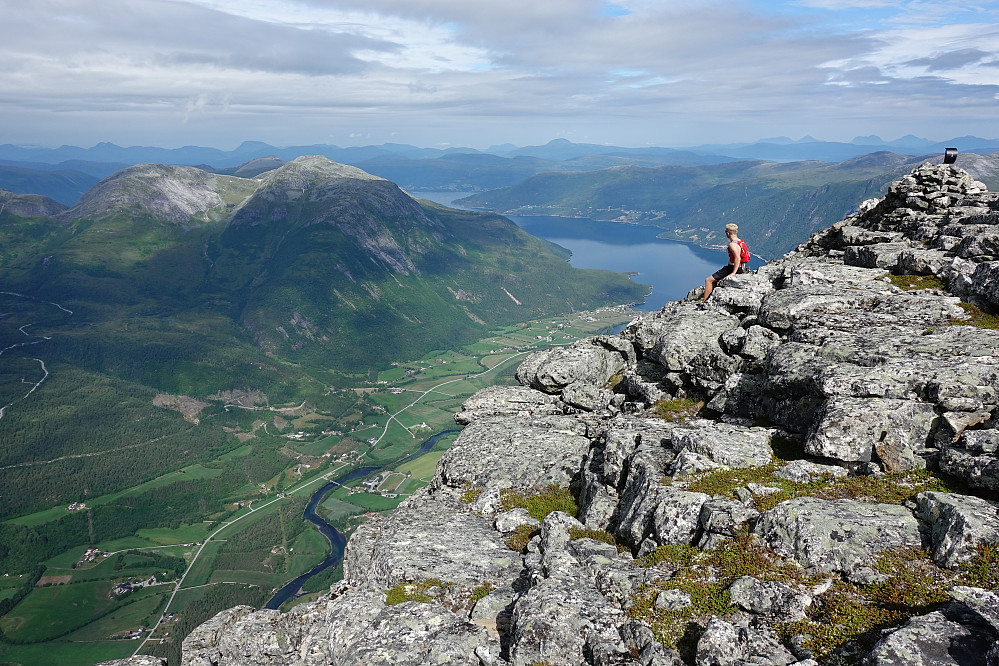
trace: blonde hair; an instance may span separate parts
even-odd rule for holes
[[[725,226],[725,230],[726,234],[731,232],[737,234],[739,229],[738,224],[730,223]]]

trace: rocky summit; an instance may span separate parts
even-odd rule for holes
[[[999,197],[954,166],[924,164],[893,185],[891,191],[764,268],[722,281],[705,308],[699,305],[700,290],[634,321],[619,335],[597,337],[528,356],[516,373],[521,386],[487,388],[468,400],[457,420],[465,429],[440,461],[433,483],[384,517],[372,519],[352,534],[344,561],[344,579],[325,596],[284,613],[241,607],[226,610],[193,632],[183,643],[183,663],[189,666],[269,664],[669,665],[810,664],[999,664],[999,332]]]

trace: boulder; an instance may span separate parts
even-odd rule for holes
[[[926,466],[914,453],[924,449],[929,442],[936,415],[933,405],[907,400],[883,399],[838,398],[829,400],[824,407],[805,444],[806,453],[847,462],[868,462],[875,459],[881,460],[888,471],[899,472],[908,471]]]
[[[628,359],[634,356],[630,343],[622,342],[619,349],[609,349],[599,343],[583,340],[566,347],[558,347],[533,353],[526,358],[517,369],[516,376],[521,384],[548,393],[556,393],[574,383],[588,384],[600,388],[608,387],[613,377],[623,375],[628,366]]]
[[[464,428],[454,444],[442,456],[432,483],[434,487],[447,486],[458,489],[498,487],[529,491],[540,489],[552,484],[565,487],[578,475],[582,457],[589,448],[590,441],[585,437],[585,426],[573,418],[557,416],[526,419],[510,416],[480,418]]]
[[[916,496],[919,518],[929,525],[933,560],[940,566],[954,568],[974,557],[976,547],[983,544],[999,543],[999,504],[976,497],[943,492],[923,492]]]
[[[513,386],[492,386],[479,391],[465,401],[462,406],[462,411],[455,415],[455,421],[460,425],[466,425],[480,418],[499,416],[514,416],[553,415],[562,413],[562,405],[557,396],[549,395],[527,387]]]
[[[869,563],[882,551],[895,548],[919,548],[922,544],[918,522],[908,509],[898,505],[864,503],[854,500],[824,500],[811,497],[800,497],[781,503],[761,515],[753,531],[776,552],[818,572],[850,572]]]
[[[751,613],[770,617],[775,622],[780,623],[800,620],[805,617],[805,608],[811,604],[812,597],[778,581],[758,580],[750,576],[743,576],[734,581],[729,587],[732,603]]]
[[[941,610],[911,618],[901,627],[886,634],[862,660],[863,666],[963,666],[971,664],[990,666],[985,658],[999,636],[989,624],[965,607],[952,604]]]

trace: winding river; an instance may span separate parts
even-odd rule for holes
[[[298,594],[302,586],[308,579],[330,567],[336,567],[342,559],[347,540],[344,535],[318,515],[316,511],[320,503],[331,490],[350,481],[366,477],[387,467],[366,466],[355,469],[325,484],[315,492],[304,510],[303,519],[317,526],[320,531],[331,543],[331,551],[323,561],[307,572],[299,576],[278,590],[270,600],[263,606],[267,609],[277,609],[285,602]],[[393,467],[413,459],[430,451],[437,442],[444,436],[458,432],[458,430],[447,430],[436,434],[424,441],[416,452],[392,464]]]

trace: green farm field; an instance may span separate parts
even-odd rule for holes
[[[238,446],[228,446],[215,458],[170,471],[135,486],[87,499],[87,507],[97,512],[124,505],[146,508],[146,498],[199,505],[180,490],[224,488],[211,502],[243,502],[243,508],[211,509],[190,523],[140,525],[130,533],[66,548],[45,558],[46,576],[70,576],[69,585],[36,588],[0,621],[4,634],[17,641],[42,641],[23,645],[0,644],[0,662],[88,664],[127,656],[142,644],[141,652],[176,651],[183,633],[230,603],[262,604],[276,588],[323,560],[329,546],[324,537],[301,521],[301,508],[283,509],[310,496],[326,477],[341,476],[351,468],[326,457],[345,451],[339,443],[352,442],[356,464],[384,465],[396,473],[381,491],[396,497],[341,488],[328,495],[321,511],[331,521],[351,532],[367,512],[386,512],[429,481],[443,452],[455,441],[456,433],[441,438],[429,453],[399,464],[433,433],[456,429],[452,416],[475,391],[492,384],[513,384],[516,367],[529,352],[555,343],[536,339],[569,320],[579,320],[579,336],[592,334],[630,318],[630,311],[607,309],[590,323],[578,315],[496,330],[478,343],[451,350],[440,350],[380,373],[354,376],[356,392],[347,386],[339,390],[353,401],[338,420],[308,410],[283,416],[248,413],[225,417],[243,433],[255,433]],[[168,607],[165,602],[174,583],[141,590],[125,602],[113,602],[106,594],[115,580],[152,574],[156,566],[144,566],[140,557],[127,555],[127,570],[115,571],[112,562],[118,552],[133,549],[183,559],[189,568],[181,588]],[[85,517],[60,505],[10,519],[7,523],[26,529],[43,529]],[[112,640],[108,637],[151,625],[172,614],[168,622],[161,623],[151,641]],[[96,547],[113,555],[75,568],[86,547]],[[18,587],[13,576],[0,580],[0,599],[16,596]],[[293,473],[301,461],[310,462],[303,479]],[[285,436],[304,430],[304,438],[292,439]],[[247,501],[253,502],[254,512],[244,508]],[[252,566],[236,565],[240,558]]]

